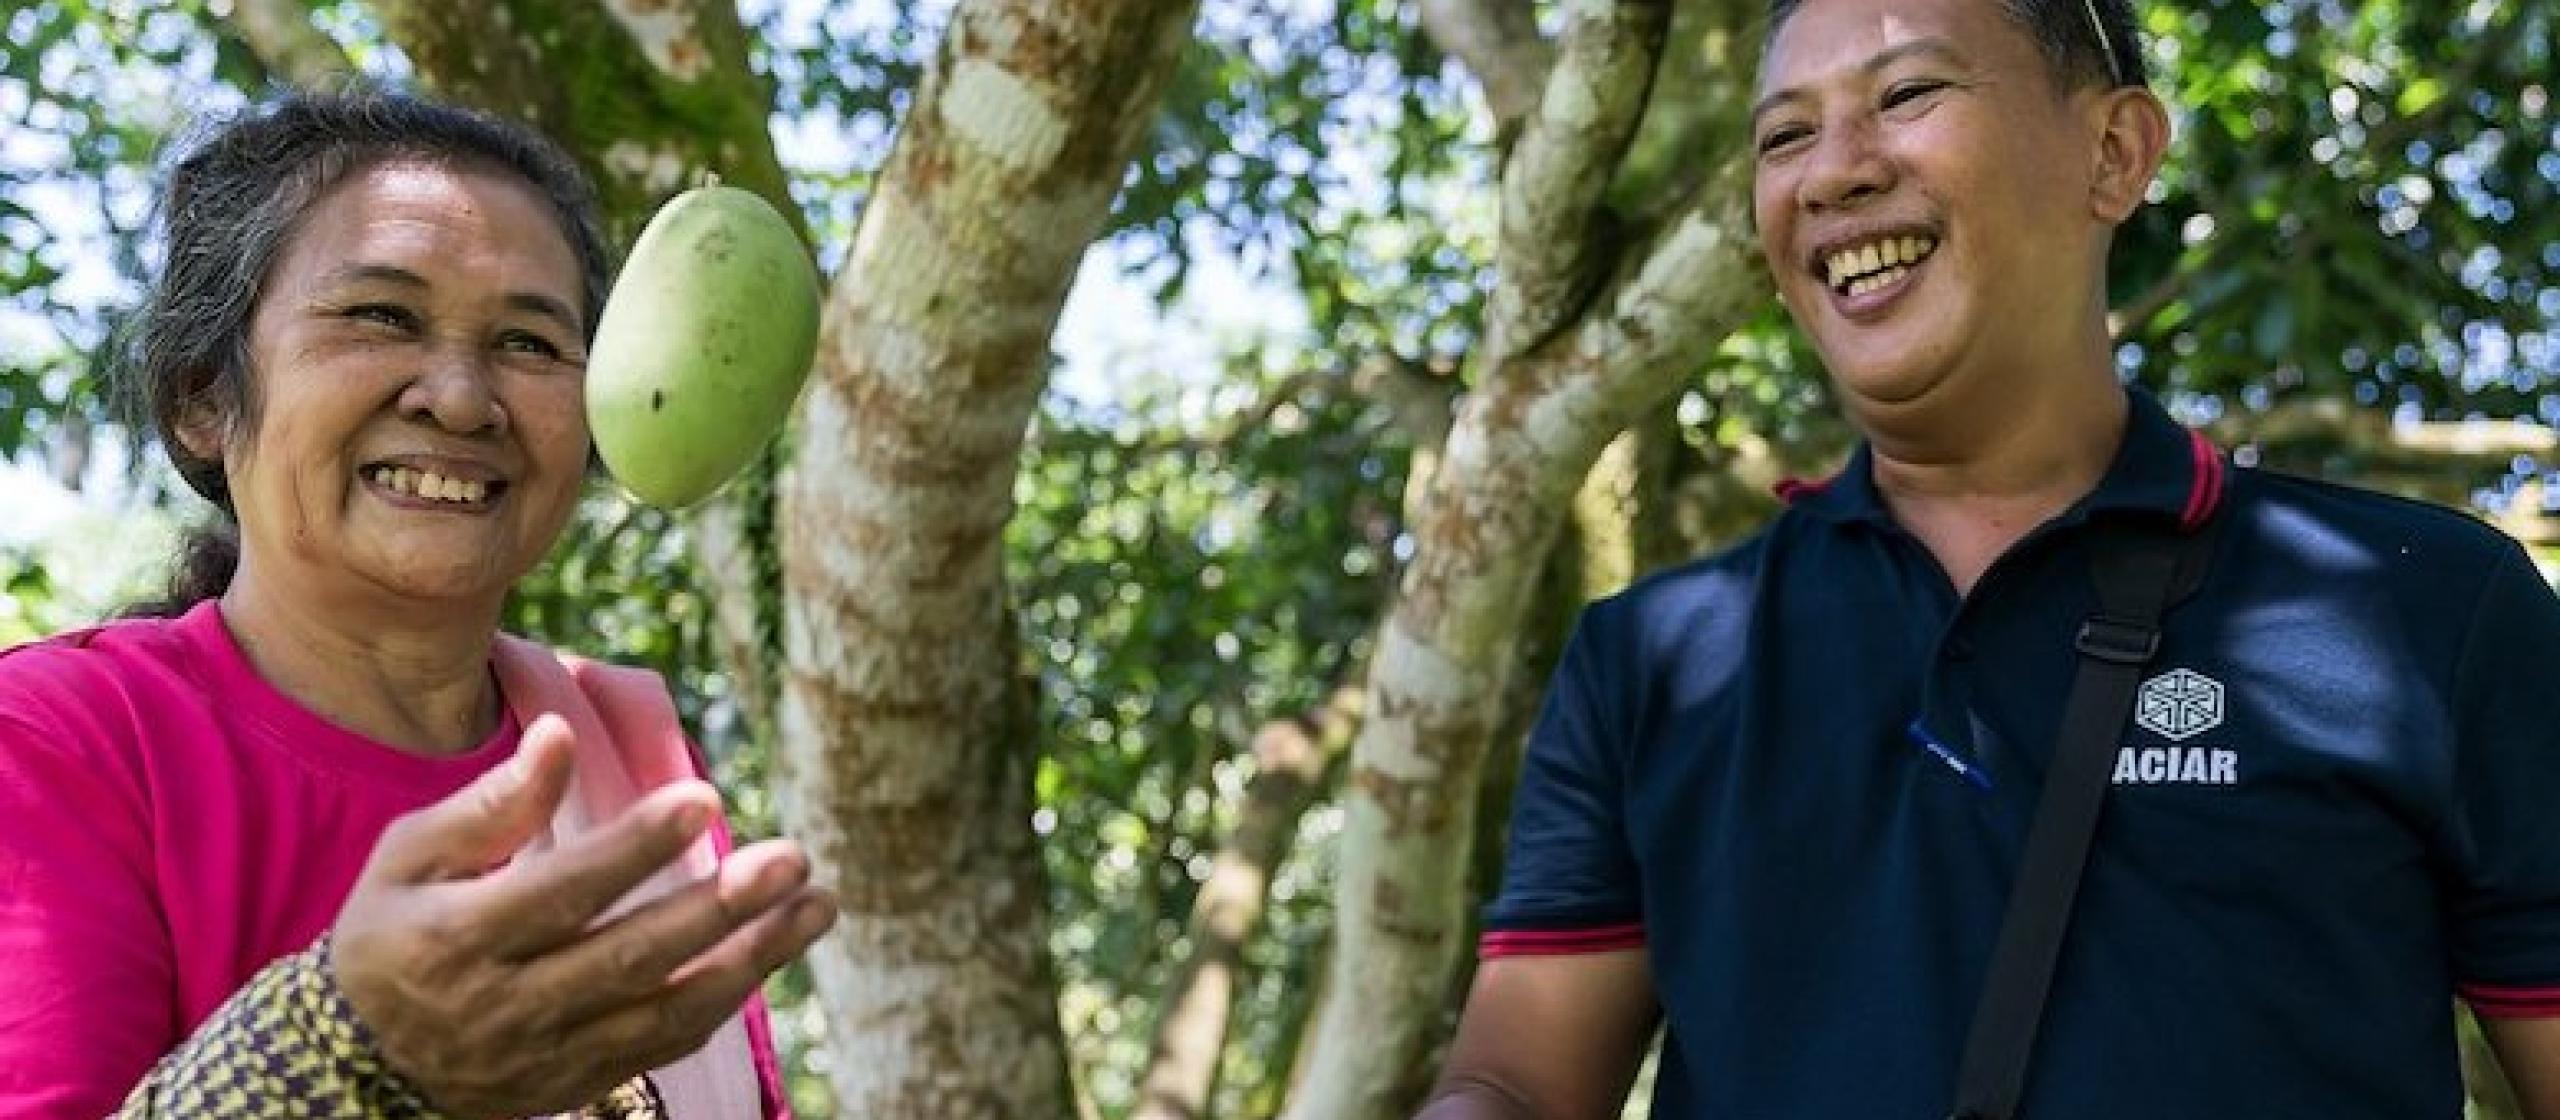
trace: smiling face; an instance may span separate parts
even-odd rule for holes
[[[548,550],[575,504],[589,450],[583,408],[582,288],[578,260],[543,198],[511,176],[463,164],[394,158],[351,173],[310,208],[266,280],[248,334],[255,417],[246,439],[226,442],[209,422],[181,429],[190,450],[222,461],[243,533],[243,575],[298,588],[490,607]]]
[[[1765,55],[1753,135],[1757,153],[1753,204],[1768,263],[1796,323],[1810,336],[1851,407],[1868,412],[1911,404],[1968,381],[2026,373],[2073,348],[2075,334],[2102,320],[2103,253],[2108,232],[2140,196],[2119,199],[2108,171],[2108,99],[2147,94],[2062,89],[2033,39],[1989,0],[1807,0],[1778,28]]]

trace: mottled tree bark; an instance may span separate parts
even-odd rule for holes
[[[1404,1113],[1427,1083],[1445,995],[1467,931],[1467,872],[1480,777],[1502,713],[1530,587],[1575,493],[1605,445],[1638,417],[1663,404],[1714,343],[1767,298],[1750,237],[1738,153],[1657,230],[1616,230],[1600,204],[1641,118],[1669,18],[1668,0],[1569,3],[1555,65],[1505,167],[1497,286],[1489,306],[1476,388],[1464,402],[1414,535],[1416,546],[1371,667],[1369,716],[1354,746],[1337,895],[1339,923],[1330,987],[1358,996],[1329,1002],[1312,1028],[1308,1072],[1288,1115],[1299,1120],[1362,1120]]]
[[[1532,0],[1418,0],[1419,19],[1432,41],[1458,59],[1476,78],[1501,135],[1512,135],[1539,103],[1553,57],[1553,46],[1538,33]]]
[[[831,294],[818,364],[783,502],[786,652],[779,758],[784,818],[843,901],[844,919],[810,956],[830,1016],[834,1087],[845,1115],[919,1118],[1072,1116],[1047,951],[1044,879],[1029,824],[1034,731],[1006,608],[1000,545],[1026,425],[1045,380],[1049,337],[1084,247],[1096,235],[1188,33],[1196,4],[1058,0],[963,0],[923,80]]]
[[[268,72],[295,86],[317,87],[352,72],[353,66],[344,52],[310,22],[308,7],[300,0],[232,0],[226,20]]]
[[[596,181],[611,234],[625,245],[661,202],[713,170],[727,183],[764,195],[798,227],[802,225],[766,126],[773,102],[767,84],[748,67],[745,31],[730,0],[376,0],[383,25],[432,91],[533,124],[576,151]]]

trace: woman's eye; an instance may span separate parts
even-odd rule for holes
[[[501,347],[512,352],[531,354],[548,359],[557,360],[563,357],[562,349],[546,337],[528,331],[509,331],[502,335],[500,341]]]
[[[351,306],[343,313],[347,318],[404,330],[414,328],[417,324],[417,317],[406,308],[390,304],[368,303]]]
[[[1945,83],[1933,81],[1913,81],[1899,84],[1890,88],[1885,92],[1882,102],[1883,107],[1888,110],[1901,107],[1945,88]]]

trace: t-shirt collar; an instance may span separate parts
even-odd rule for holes
[[[2220,506],[2227,470],[2222,454],[2207,438],[2178,424],[2149,393],[2137,388],[2127,390],[2129,404],[2126,434],[2098,487],[2062,515],[2065,522],[2084,520],[2094,513],[2154,514],[2169,519],[2186,532],[2198,527]],[[1809,483],[1792,480],[1778,484],[1777,493],[1793,508],[1830,523],[1893,525],[1891,516],[1874,483],[1872,446],[1862,441],[1843,470],[1827,481]]]

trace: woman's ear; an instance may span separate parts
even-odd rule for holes
[[[2141,205],[2165,155],[2171,132],[2169,117],[2159,99],[2146,88],[2131,87],[2107,91],[2098,98],[2092,110],[2094,127],[2099,130],[2090,200],[2094,216],[2111,225],[2123,223]]]
[[[194,458],[216,464],[224,462],[228,441],[228,426],[211,406],[198,402],[184,406],[172,424],[172,434],[184,451]]]

